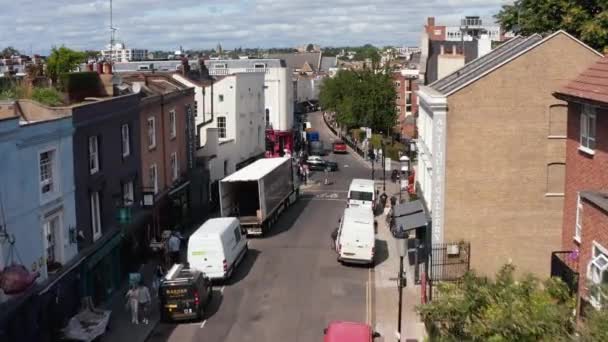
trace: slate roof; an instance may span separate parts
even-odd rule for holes
[[[321,63],[321,52],[308,52],[306,53],[275,54],[271,54],[267,57],[272,58],[281,59],[285,61],[287,66],[293,70],[301,69],[305,62],[308,62],[313,69],[313,71],[318,71]]]
[[[320,70],[318,71],[325,72],[329,72],[329,69],[337,66],[337,57],[321,57],[321,63]]]
[[[503,63],[512,59],[522,52],[544,40],[540,34],[535,34],[527,38],[516,37],[498,47],[487,54],[464,66],[453,73],[429,85],[433,89],[443,94],[448,95]]]
[[[602,102],[608,104],[608,57],[604,57],[591,66],[577,77],[569,82],[566,86],[563,87],[556,93],[593,101]]]
[[[286,67],[285,62],[279,59],[275,58],[269,59],[237,59],[215,60],[205,60],[204,64],[211,69],[216,64],[227,64],[227,68],[253,68],[256,64],[265,63],[267,68],[282,68]]]

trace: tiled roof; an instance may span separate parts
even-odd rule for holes
[[[281,68],[286,66],[280,59],[272,58],[270,59],[239,59],[217,60],[206,60],[205,65],[212,69],[215,64],[226,64],[228,68],[254,68],[256,64],[265,63],[267,68]]]
[[[543,40],[542,36],[537,33],[527,38],[516,37],[500,46],[489,53],[475,60],[449,75],[431,84],[430,87],[439,92],[447,95],[461,88],[467,84],[502,64],[514,58],[522,52],[537,44]]]
[[[268,58],[276,58],[284,60],[290,69],[294,70],[302,68],[306,61],[313,69],[313,71],[317,71],[319,69],[321,62],[321,52],[307,52],[305,53],[297,53],[275,54],[270,54]]]
[[[337,57],[323,57],[322,56],[321,61],[320,71],[325,72],[329,72],[329,69],[337,66]]]
[[[606,103],[608,104],[608,57],[604,57],[586,70],[577,77],[569,82],[566,86],[562,87],[557,93],[584,99]]]

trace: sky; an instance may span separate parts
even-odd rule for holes
[[[354,46],[369,43],[376,45],[417,46],[427,17],[436,16],[436,24],[457,24],[464,15],[479,15],[488,23],[493,22],[492,17],[507,0],[282,0],[113,0],[113,26],[117,28],[116,39],[125,43],[128,47],[171,51],[183,46],[184,50],[214,48],[219,42],[225,50],[240,47],[291,47],[311,43],[327,46]],[[26,53],[48,54],[52,46],[64,46],[78,50],[92,49],[99,50],[110,42],[110,0],[27,0],[13,1],[7,0],[0,9],[0,49],[6,46],[12,46]]]

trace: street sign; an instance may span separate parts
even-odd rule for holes
[[[392,169],[391,164],[391,160],[392,162],[391,158],[387,157],[385,159],[385,170],[387,171],[391,171]]]

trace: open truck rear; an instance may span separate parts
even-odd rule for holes
[[[222,217],[235,216],[239,218],[242,230],[249,235],[263,235],[275,223],[282,211],[295,202],[298,196],[298,189],[291,158],[268,158],[261,159],[234,173],[221,180],[219,184],[220,207]]]

